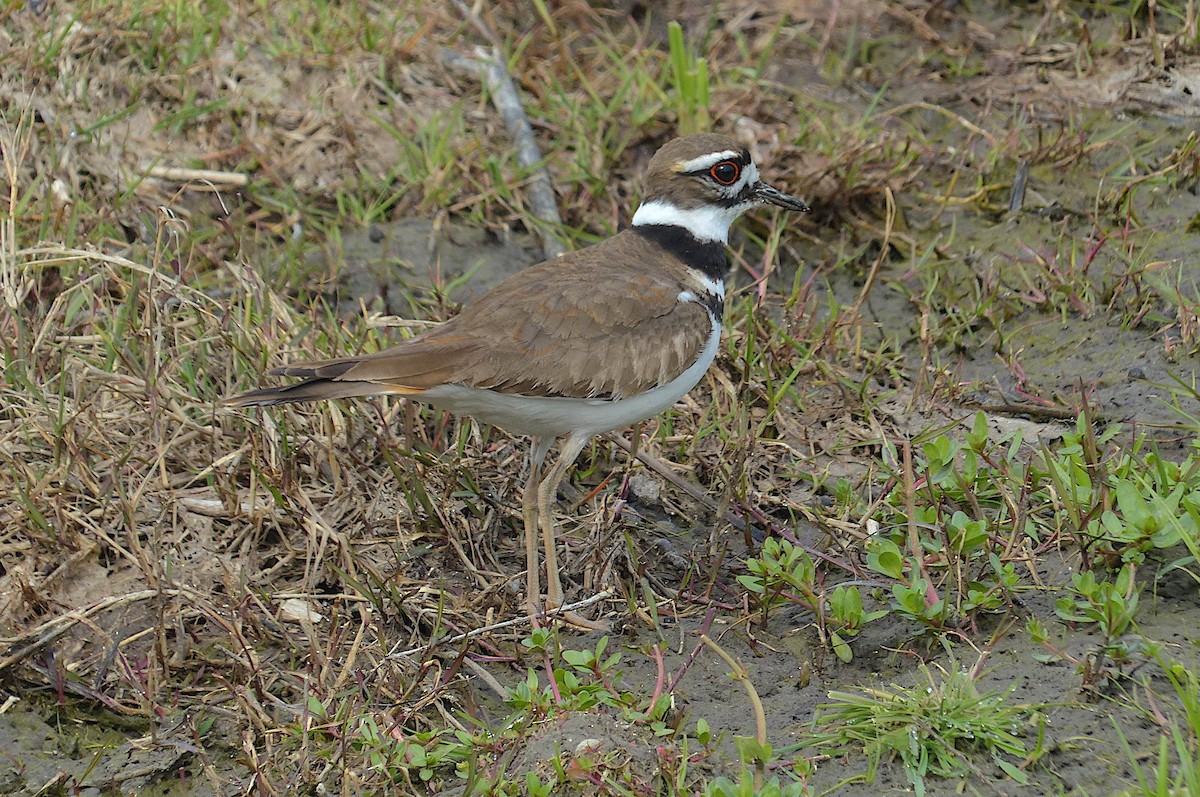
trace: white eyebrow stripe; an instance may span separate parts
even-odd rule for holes
[[[711,153],[686,161],[676,163],[676,169],[683,173],[689,173],[697,171],[705,170],[722,161],[730,159],[737,159],[741,157],[741,153],[733,150],[727,150],[723,151]]]

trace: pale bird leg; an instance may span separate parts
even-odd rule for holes
[[[540,598],[539,567],[537,547],[538,523],[538,515],[537,500],[544,461],[554,441],[553,437],[537,437],[531,443],[529,461],[529,470],[522,498],[522,506],[524,525],[524,541],[527,564],[526,607],[530,618],[534,618],[538,613],[538,602]]]
[[[537,509],[539,524],[541,528],[547,573],[547,595],[545,604],[547,611],[552,611],[563,605],[563,591],[560,579],[555,544],[556,525],[551,504],[557,497],[557,489],[569,468],[593,435],[577,433],[569,434],[561,445],[558,461],[542,480],[537,489],[538,504]],[[557,615],[569,623],[590,630],[605,628],[606,624],[589,620],[572,611]]]

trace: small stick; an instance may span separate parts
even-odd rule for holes
[[[1079,415],[1079,411],[1072,408],[1054,405],[1046,406],[1020,402],[1007,402],[992,404],[966,401],[959,405],[967,409],[977,409],[989,414],[1027,415],[1034,419],[1067,420],[1075,420]]]
[[[148,173],[150,177],[179,182],[207,182],[215,185],[238,186],[245,186],[249,184],[249,178],[246,174],[234,172],[185,168],[181,167],[152,166]]]
[[[501,700],[506,699],[508,695],[505,689],[496,678],[485,668],[477,662],[468,657],[462,659],[466,665],[473,671],[475,675],[483,680]]]
[[[562,225],[551,180],[542,163],[543,159],[515,84],[507,69],[498,44],[499,39],[480,17],[462,0],[454,0],[454,4],[462,16],[475,27],[492,45],[490,50],[477,47],[473,58],[463,56],[451,50],[443,48],[440,53],[441,61],[453,69],[480,74],[512,140],[520,166],[531,173],[528,192],[529,202],[534,217],[543,223],[539,228],[545,259],[554,259],[568,250],[555,231]]]
[[[928,573],[919,537],[918,525],[916,521],[915,498],[916,487],[912,461],[912,448],[910,440],[904,439],[902,447],[902,461],[905,496],[905,509],[907,516],[907,540],[910,554],[913,558],[914,565],[918,568],[918,575],[926,584],[925,606],[932,607],[938,602],[938,596],[933,583]]]
[[[652,652],[656,665],[656,679],[654,691],[650,703],[651,711],[657,704],[659,699],[663,693],[663,688],[665,684],[665,663],[662,650],[659,643],[655,643],[652,647]]]
[[[1009,204],[1009,214],[1015,214],[1021,209],[1024,203],[1028,177],[1030,168],[1030,162],[1026,159],[1021,158],[1018,162],[1011,190]]]
[[[489,632],[525,624],[534,619],[552,619],[561,615],[591,606],[608,598],[615,593],[610,589],[601,592],[586,599],[559,607],[553,611],[537,613],[536,618],[524,616],[475,629],[450,637],[433,640],[428,643],[402,651],[389,653],[386,657],[390,659],[405,658],[421,651],[432,649],[435,645],[446,644],[451,644],[475,638]]]
[[[703,647],[703,642],[697,644],[690,654],[673,677],[670,683],[667,687],[667,692],[673,692]],[[714,605],[707,612],[699,630],[702,637],[707,635],[715,618],[717,609]]]
[[[888,254],[893,236],[895,223],[898,213],[897,205],[894,194],[889,188],[884,191],[886,213],[885,218],[885,226],[880,244],[880,253],[875,260],[857,298],[847,312],[851,315],[858,315],[875,281]]]
[[[546,259],[556,258],[567,251],[567,247],[554,231],[562,224],[551,180],[542,163],[543,159],[514,83],[497,51],[489,52],[482,48],[477,48],[475,58],[467,57],[443,48],[441,55],[443,61],[451,68],[474,71],[480,75],[511,137],[519,165],[530,172],[528,182],[528,201],[534,217],[542,223],[538,228],[543,244],[543,252]]]

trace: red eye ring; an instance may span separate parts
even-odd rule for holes
[[[731,160],[725,160],[714,165],[710,168],[709,173],[713,180],[722,185],[731,185],[737,182],[741,174],[741,166],[737,161]]]

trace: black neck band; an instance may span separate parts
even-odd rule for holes
[[[730,265],[727,249],[721,242],[715,241],[701,242],[686,227],[664,224],[646,224],[632,226],[633,231],[658,245],[689,267],[696,269],[714,281],[722,282],[729,273]]]

